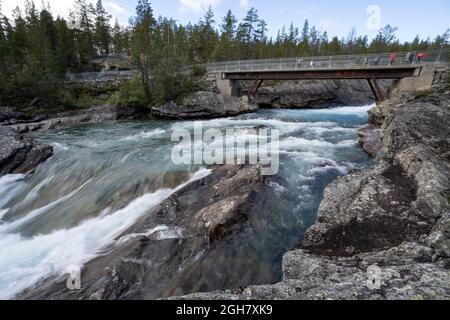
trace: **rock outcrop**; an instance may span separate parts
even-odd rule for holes
[[[152,108],[152,115],[156,117],[168,119],[203,119],[235,116],[240,114],[253,112],[257,111],[257,106],[246,102],[240,98],[223,96],[223,95],[211,92],[203,91],[192,94],[183,100],[183,104],[179,106],[172,102],[162,106]]]
[[[38,143],[30,137],[18,133],[13,129],[5,127],[0,127],[0,176],[2,175],[16,173],[28,173],[32,171],[40,164],[49,158],[53,153],[53,148],[50,146]]]
[[[10,107],[0,107],[0,125],[7,125],[16,123],[17,121],[21,121],[30,120],[30,117],[25,114],[24,113],[19,111],[14,108]]]
[[[372,103],[375,98],[366,80],[322,80],[320,81],[292,81],[277,83],[271,83],[263,84],[255,98],[255,102],[260,105],[276,108],[318,108],[333,105],[362,105]],[[386,90],[390,83],[386,81],[381,83],[382,87]]]
[[[142,110],[120,106],[111,105],[101,106],[86,109],[78,110],[59,113],[48,116],[44,116],[39,119],[35,119],[36,121],[18,123],[9,126],[20,133],[24,133],[36,131],[54,129],[66,125],[86,123],[95,123],[107,121],[112,121],[130,119],[134,119],[148,116],[148,110],[142,108]]]
[[[296,250],[287,253],[283,260],[283,281],[275,285],[255,286],[231,291],[189,295],[178,299],[450,299],[450,127],[450,93],[448,89],[448,77],[439,76],[431,92],[393,98],[370,110],[371,126],[362,133],[364,148],[376,156],[375,164],[367,168],[353,172],[332,182],[326,189],[318,214],[317,222],[310,228]]]
[[[59,279],[48,279],[17,297],[23,299],[108,299],[153,298],[176,295],[180,277],[189,277],[189,269],[203,256],[207,256],[210,248],[240,232],[246,222],[261,209],[265,186],[260,166],[222,166],[217,168],[208,176],[192,183],[178,191],[149,212],[138,222],[118,237],[113,245],[105,250],[105,254],[88,263],[84,268],[82,274],[82,291],[69,291],[66,287],[66,277]]]

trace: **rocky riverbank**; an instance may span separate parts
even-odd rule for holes
[[[44,144],[40,144],[30,137],[19,133],[12,128],[0,127],[0,175],[11,174],[25,174],[31,172],[36,169],[37,166],[53,155],[53,147]]]
[[[283,281],[274,285],[255,286],[231,291],[194,294],[176,299],[450,299],[450,128],[450,94],[447,76],[445,81],[440,77],[430,92],[416,96],[398,96],[381,104],[370,111],[370,127],[364,129],[361,135],[364,148],[376,156],[375,164],[337,179],[327,187],[318,214],[317,222],[310,228],[296,250],[287,253],[283,260]]]
[[[62,126],[69,125],[87,123],[95,123],[107,121],[126,120],[148,117],[149,111],[145,109],[138,109],[112,105],[106,105],[91,108],[64,112],[48,115],[44,115],[27,120],[25,119],[14,117],[14,112],[9,118],[5,118],[2,124],[11,128],[20,133],[24,133],[37,131],[54,129]]]
[[[152,115],[159,118],[170,119],[204,119],[237,116],[236,115],[247,113],[256,112],[258,109],[257,105],[251,104],[240,98],[224,96],[213,92],[203,91],[194,93],[184,99],[182,105],[178,106],[173,102],[167,104],[159,107],[154,107],[152,110]]]
[[[255,103],[263,107],[290,109],[309,108],[318,108],[329,107],[335,105],[366,105],[371,103],[376,100],[366,80],[320,80],[302,81],[268,82],[263,84],[255,98]],[[388,89],[391,83],[390,81],[381,81],[380,84],[384,90]]]

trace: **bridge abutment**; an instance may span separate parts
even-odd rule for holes
[[[239,80],[233,80],[225,79],[223,75],[223,73],[219,72],[220,73],[216,73],[216,85],[218,89],[221,94],[227,96],[238,97],[239,95],[239,87],[240,85]]]
[[[392,86],[392,93],[399,93],[429,91],[432,87],[434,78],[436,70],[436,66],[433,62],[433,64],[424,64],[417,75],[418,76],[404,78],[395,80]]]

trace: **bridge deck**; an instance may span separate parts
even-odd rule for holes
[[[257,70],[246,70],[222,71],[222,78],[230,80],[287,80],[336,79],[399,79],[409,77],[419,76],[423,65],[410,65],[382,66],[348,66],[327,68],[321,67],[298,68],[278,70],[277,69]]]

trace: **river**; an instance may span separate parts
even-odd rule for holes
[[[148,211],[185,184],[209,174],[208,168],[200,166],[174,165],[171,161],[171,151],[175,143],[170,141],[172,130],[179,128],[192,128],[193,123],[188,121],[161,121],[151,120],[81,125],[35,134],[37,140],[55,146],[55,155],[42,165],[31,175],[9,175],[0,177],[0,298],[7,299],[51,275],[64,274],[69,265],[82,265],[94,258],[122,232],[136,222]],[[371,106],[361,107],[344,107],[316,110],[261,110],[257,113],[230,118],[203,121],[204,129],[247,128],[262,126],[280,130],[280,172],[268,181],[272,196],[265,211],[253,220],[243,232],[225,241],[200,258],[195,278],[183,284],[186,293],[204,290],[224,289],[253,284],[271,283],[281,280],[281,260],[284,253],[294,247],[314,220],[326,185],[337,177],[369,164],[371,160],[357,144],[357,129],[368,122],[367,113]],[[160,241],[171,237],[171,232],[162,232]]]

